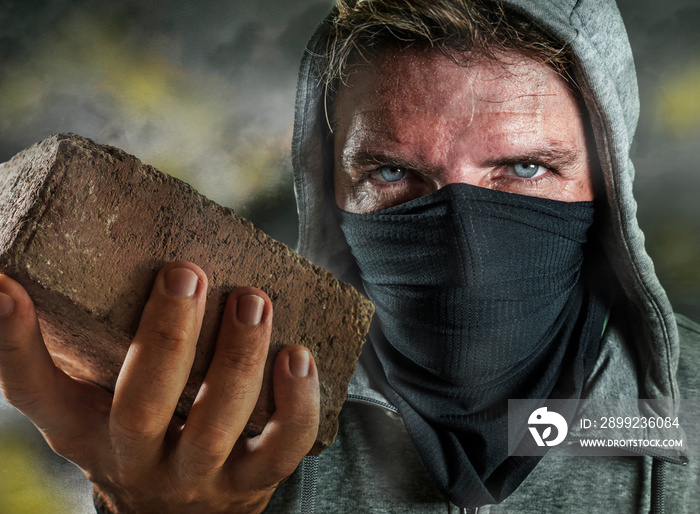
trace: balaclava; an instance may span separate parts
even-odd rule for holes
[[[363,359],[382,392],[399,408],[427,471],[440,490],[453,502],[462,507],[473,507],[501,501],[516,488],[539,459],[507,457],[507,398],[564,399],[578,398],[596,356],[604,317],[604,305],[582,280],[586,234],[593,221],[593,202],[569,203],[491,190],[464,184],[451,184],[429,195],[371,214],[340,213],[341,227],[359,268],[363,287],[377,309],[377,321]]]

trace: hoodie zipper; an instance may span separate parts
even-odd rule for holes
[[[315,514],[315,503],[317,491],[318,473],[318,456],[307,456],[303,458],[302,471],[301,495],[300,502],[300,510],[301,514]]]
[[[319,460],[319,456],[305,456],[302,462],[301,496],[299,502],[301,514],[315,514],[315,503],[317,491]],[[393,412],[398,413],[398,409],[387,402],[364,396],[355,394],[348,394],[346,399],[368,403],[374,405],[380,406]]]
[[[390,403],[372,398],[360,395],[350,393],[347,395],[347,399],[361,402],[379,406],[389,410],[395,413],[398,413],[398,409]]]

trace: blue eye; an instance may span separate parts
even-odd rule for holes
[[[523,164],[521,163],[513,165],[513,170],[516,176],[523,178],[532,178],[536,175],[543,173],[547,169],[539,165],[529,163]]]
[[[382,182],[395,182],[403,179],[406,175],[406,170],[402,168],[389,166],[383,166],[371,172],[370,176],[375,180]]]

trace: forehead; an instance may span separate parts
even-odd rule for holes
[[[497,53],[498,60],[472,53],[456,54],[453,59],[435,50],[419,48],[407,48],[398,50],[388,50],[376,53],[366,60],[357,60],[350,68],[345,86],[340,89],[341,97],[360,89],[364,93],[371,91],[378,95],[389,97],[399,90],[412,96],[428,92],[432,95],[453,94],[463,87],[487,102],[498,99],[503,92],[524,93],[545,90],[555,82],[563,81],[552,68],[515,53]]]
[[[414,143],[429,131],[431,144],[436,143],[435,138],[459,140],[477,135],[485,142],[496,137],[503,143],[504,135],[516,145],[518,138],[531,137],[547,128],[536,124],[556,126],[558,130],[548,130],[547,136],[561,138],[568,145],[582,144],[585,137],[580,106],[568,83],[550,67],[515,53],[500,55],[498,61],[478,56],[464,55],[464,62],[457,62],[435,51],[416,49],[389,51],[376,55],[368,62],[354,65],[346,84],[339,89],[334,106],[334,119],[339,132],[356,135],[377,135],[394,140]]]

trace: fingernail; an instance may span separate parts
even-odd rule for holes
[[[3,316],[8,316],[14,312],[15,307],[15,303],[14,299],[10,296],[4,293],[0,293],[0,316],[5,317]]]
[[[165,278],[165,288],[173,295],[184,297],[190,297],[194,295],[196,291],[199,279],[199,277],[191,270],[187,268],[173,268],[166,273]]]
[[[257,325],[261,322],[264,306],[264,299],[254,294],[247,294],[239,298],[237,304],[237,318],[244,324],[252,326]]]
[[[310,355],[307,349],[303,348],[299,348],[292,351],[289,357],[289,363],[291,374],[296,377],[301,378],[308,376],[310,364]]]

